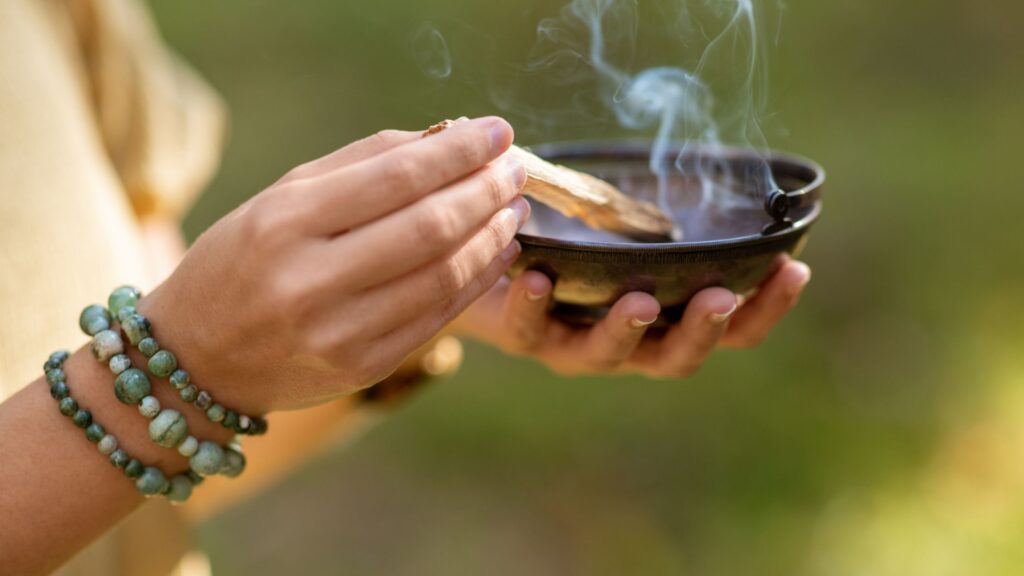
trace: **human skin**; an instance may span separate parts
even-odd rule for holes
[[[197,382],[225,404],[251,414],[321,405],[313,418],[288,418],[289,438],[304,445],[294,446],[264,476],[286,469],[327,436],[299,429],[349,417],[358,409],[344,399],[324,404],[382,380],[408,355],[456,317],[455,328],[514,353],[534,355],[560,373],[631,371],[657,376],[683,376],[697,370],[715,344],[752,345],[794,304],[810,273],[803,264],[786,262],[754,299],[739,307],[737,297],[722,289],[708,289],[692,301],[682,322],[661,340],[645,337],[646,327],[658,316],[657,302],[645,294],[625,295],[605,321],[589,331],[571,330],[545,315],[552,285],[542,274],[530,273],[513,282],[500,278],[519,252],[513,236],[529,213],[518,192],[526,175],[498,158],[512,142],[511,129],[499,119],[480,119],[424,141],[416,132],[384,132],[299,167],[218,223],[199,240],[170,278],[141,302],[138,309],[153,320],[155,337],[178,354]],[[57,410],[41,378],[0,406],[0,509],[4,518],[29,518],[33,521],[0,524],[0,557],[13,573],[34,574],[52,570],[143,502],[135,490]],[[171,474],[186,468],[185,459],[150,442],[135,408],[117,403],[109,389],[112,375],[80,349],[65,366],[73,395],[136,457]],[[163,406],[180,408],[195,436],[224,443],[228,434],[180,403],[167,383],[156,382],[153,387]],[[282,456],[285,447],[268,436],[250,458],[272,453]]]
[[[513,129],[501,119],[484,117],[426,140],[411,132],[383,132],[299,167],[215,224],[195,244],[171,276],[138,304],[138,310],[153,321],[153,335],[168,349],[176,352],[195,382],[239,413],[258,414],[319,404],[370,386],[384,378],[499,279],[519,254],[514,235],[528,216],[529,206],[517,195],[526,178],[523,168],[498,157],[513,143]],[[52,570],[143,502],[133,486],[57,410],[41,377],[0,405],[0,512],[6,521],[0,524],[0,552],[4,573],[35,574]],[[169,474],[187,469],[183,457],[148,440],[143,419],[132,406],[121,405],[110,391],[113,375],[82,348],[64,365],[72,395],[136,458]],[[176,408],[187,418],[190,430],[197,437],[225,443],[228,434],[175,397],[169,384],[158,380],[153,387],[163,406]]]

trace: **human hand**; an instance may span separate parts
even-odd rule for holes
[[[155,338],[175,352],[192,377],[224,403],[249,414],[308,406],[378,383],[500,278],[521,250],[513,236],[529,216],[529,206],[518,194],[527,177],[522,167],[505,159],[495,161],[513,142],[512,128],[500,118],[485,118],[463,123],[426,140],[417,132],[385,131],[297,168],[214,225],[197,241],[171,278],[139,303],[139,310],[153,321]]]
[[[556,372],[564,374],[599,373],[637,373],[656,378],[685,378],[697,372],[715,347],[750,348],[758,345],[797,301],[811,274],[806,264],[781,256],[776,271],[748,301],[723,288],[709,288],[697,294],[689,303],[680,322],[658,338],[645,334],[660,312],[660,306],[653,296],[638,292],[626,294],[611,309],[607,317],[591,328],[574,328],[552,319],[548,313],[552,289],[551,281],[541,272],[527,271],[514,281],[504,279],[459,318],[458,327],[472,336],[495,345],[508,353],[533,356]]]

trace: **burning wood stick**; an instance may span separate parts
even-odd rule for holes
[[[507,153],[525,166],[528,178],[523,193],[547,205],[568,217],[579,219],[592,228],[613,232],[639,240],[648,241],[666,241],[672,239],[675,229],[674,222],[652,203],[632,199],[612,185],[596,177],[548,162],[514,144]],[[446,120],[431,127],[424,133],[424,137],[438,133],[454,125],[454,121]]]

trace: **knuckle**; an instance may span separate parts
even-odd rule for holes
[[[375,144],[386,147],[399,140],[401,133],[400,131],[392,129],[385,129],[374,133],[371,137]]]
[[[487,223],[484,232],[487,238],[492,253],[490,255],[492,259],[500,254],[511,241],[514,234],[513,229],[508,222],[509,218],[494,218]]]
[[[391,160],[385,166],[383,170],[383,179],[389,186],[397,188],[403,191],[407,190],[413,186],[419,173],[418,164],[414,158],[407,156],[402,156]]]
[[[445,297],[445,305],[451,304],[450,300],[454,300],[454,295],[461,291],[467,285],[467,275],[464,267],[458,259],[454,258],[450,258],[443,263],[436,274],[436,280],[439,293]]]
[[[424,207],[421,214],[416,220],[414,230],[415,240],[419,242],[444,245],[452,244],[459,238],[458,219],[453,211],[435,202]]]
[[[504,175],[500,169],[490,169],[482,172],[483,186],[486,192],[490,206],[496,209],[502,207],[510,201],[512,196],[510,192],[512,188],[509,178]]]
[[[281,181],[283,183],[298,181],[312,176],[312,162],[307,162],[294,167],[285,174]]]

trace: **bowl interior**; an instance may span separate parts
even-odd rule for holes
[[[722,147],[714,151],[694,149],[680,156],[678,150],[664,160],[665,176],[661,179],[652,172],[648,148],[639,143],[591,144],[557,144],[534,147],[534,152],[550,160],[599,177],[615,185],[627,195],[660,205],[680,225],[683,235],[677,245],[713,243],[747,240],[758,236],[775,221],[764,210],[764,194],[776,186],[788,192],[807,186],[815,180],[815,168],[808,162],[780,155]],[[578,219],[568,218],[538,202],[531,202],[535,212],[522,232],[527,235],[570,242],[637,246],[643,243],[608,232],[591,229]],[[810,209],[803,209],[791,215],[797,222],[809,214]]]

